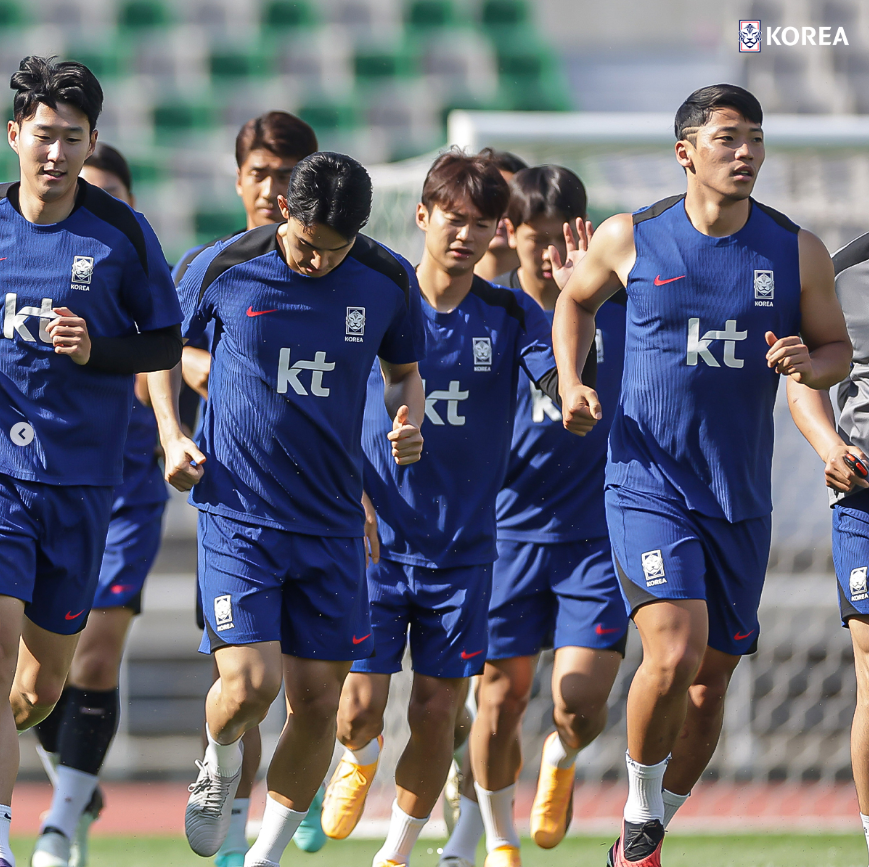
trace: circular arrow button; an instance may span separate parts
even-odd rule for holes
[[[10,429],[10,438],[15,445],[23,447],[28,445],[34,440],[34,429],[28,422],[18,422]]]

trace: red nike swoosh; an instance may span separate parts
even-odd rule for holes
[[[666,284],[680,279],[684,279],[687,275],[683,275],[676,277],[663,280],[660,277],[660,275],[657,275],[654,281],[654,286],[661,286]]]
[[[0,257],[0,261],[4,261],[9,257],[2,257],[1,259]]]
[[[753,634],[755,630],[752,630],[747,633],[743,634],[737,633],[733,636],[734,640],[742,640],[749,637]]]
[[[266,310],[254,311],[251,305],[246,311],[247,317],[253,317],[273,312],[277,312],[277,309]]]
[[[66,612],[65,619],[69,621],[76,619],[86,612],[88,609],[82,609],[81,611],[75,614],[71,612]]]
[[[601,624],[597,624],[595,631],[597,635],[605,635],[615,633],[620,631],[620,628],[604,628]]]
[[[116,585],[111,588],[111,592],[115,594],[120,594],[128,591],[133,589],[133,585]]]
[[[367,635],[361,638],[358,638],[354,635],[352,639],[354,646],[363,642],[371,636],[371,633],[368,633]]]
[[[483,652],[482,649],[472,653],[468,653],[463,650],[460,657],[464,660],[468,660],[475,657]]]

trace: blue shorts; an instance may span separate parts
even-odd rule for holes
[[[615,650],[624,655],[627,635],[628,619],[613,565],[612,554],[608,538],[551,544],[498,540],[499,558],[494,565],[493,588],[489,609],[489,659],[494,660],[536,655],[542,648],[571,646]]]
[[[379,564],[371,564],[368,570],[368,591],[371,601],[371,623],[374,636],[375,657],[354,663],[352,671],[363,673],[392,674],[401,670],[402,660],[409,636],[413,670],[421,675],[444,678],[465,678],[481,673],[487,654],[487,610],[492,584],[492,564],[439,569],[403,564],[381,558]]]
[[[301,658],[343,662],[366,657],[373,652],[365,575],[365,558],[362,538],[318,537],[244,523],[222,516],[200,511],[198,533],[198,575],[206,625],[199,651],[209,653],[223,646],[280,640],[283,653]]]
[[[131,608],[135,614],[141,613],[141,598],[144,583],[159,550],[165,501],[129,507],[125,506],[112,513],[99,575],[99,580],[93,608],[98,609],[122,607]]]
[[[864,491],[850,496],[836,504],[833,510],[832,529],[832,550],[834,566],[838,582],[839,607],[843,625],[847,626],[847,620],[853,616],[869,615],[869,586],[867,582],[867,570],[869,566],[869,492]]]
[[[605,496],[608,525],[616,569],[628,610],[632,614],[642,605],[659,600],[702,599],[706,601],[709,627],[708,646],[733,656],[756,652],[759,633],[758,610],[768,561],[771,536],[771,518],[767,516],[731,523],[724,519],[712,518],[690,510],[680,501],[611,486]]]
[[[25,602],[24,614],[36,625],[53,633],[66,635],[78,633],[84,628],[94,597],[113,499],[113,488],[109,486],[63,486],[24,481],[0,473],[0,548],[4,566],[0,573],[0,594],[20,599]]]

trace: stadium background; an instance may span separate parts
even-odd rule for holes
[[[447,118],[452,110],[532,111],[533,115],[508,117],[501,139],[480,143],[511,147],[531,162],[552,161],[576,168],[587,181],[596,219],[682,189],[682,181],[665,142],[638,143],[611,137],[590,150],[568,136],[511,142],[510,130],[542,128],[548,112],[598,112],[615,113],[610,129],[631,128],[632,112],[661,112],[665,124],[687,92],[722,79],[746,85],[758,95],[768,113],[802,114],[802,124],[822,137],[837,115],[869,113],[869,4],[857,0],[692,3],[687,0],[612,0],[605,7],[591,0],[193,0],[175,3],[152,0],[0,0],[0,72],[9,76],[26,53],[55,54],[84,61],[99,75],[107,94],[100,138],[122,149],[133,165],[138,203],[157,230],[171,262],[190,246],[244,225],[234,188],[233,141],[239,126],[250,117],[275,107],[297,112],[315,127],[323,147],[351,153],[371,168],[377,191],[370,233],[412,258],[422,246],[409,218],[431,154],[448,143]],[[708,776],[734,780],[849,780],[848,730],[855,695],[848,636],[838,625],[829,544],[829,519],[820,465],[791,424],[782,401],[778,408],[773,556],[762,616],[761,651],[737,669],[722,742]],[[134,628],[123,677],[125,712],[107,767],[107,776],[187,779],[198,751],[203,697],[210,680],[210,662],[194,653],[199,639],[193,623],[194,512],[176,495],[165,522],[165,544],[145,595],[145,612]],[[778,153],[772,135],[757,195],[820,234],[832,250],[869,227],[869,140],[859,123],[847,144],[833,150],[795,138]],[[749,18],[775,25],[845,26],[850,46],[765,47],[759,56],[737,53],[737,21]],[[623,770],[623,698],[640,650],[635,635],[612,701],[610,728],[578,764],[588,780],[617,777]],[[528,713],[526,777],[534,780],[540,737],[549,728],[548,667],[544,658],[536,697]],[[385,785],[401,739],[406,677],[395,684],[381,785]],[[30,738],[22,738],[22,775],[39,777]],[[4,181],[18,177],[13,153],[4,149],[0,161]],[[265,724],[267,752],[281,725],[279,707]]]

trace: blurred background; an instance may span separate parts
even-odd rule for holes
[[[123,151],[132,164],[138,205],[155,227],[171,263],[191,246],[243,227],[243,212],[235,191],[234,138],[247,119],[273,108],[296,112],[314,127],[323,148],[348,152],[371,168],[377,198],[369,233],[411,258],[422,248],[412,224],[412,209],[434,153],[451,143],[509,148],[530,162],[557,162],[575,169],[585,179],[595,220],[683,190],[684,181],[672,157],[672,113],[696,87],[724,81],[745,85],[759,97],[769,116],[767,162],[756,195],[820,235],[832,250],[869,228],[869,131],[869,21],[866,0],[726,0],[713,4],[671,0],[321,0],[0,0],[0,78],[11,76],[24,54],[55,54],[87,63],[101,79],[106,96],[99,137]],[[761,651],[738,668],[724,738],[707,776],[735,780],[849,780],[848,729],[855,696],[849,641],[838,620],[829,544],[830,521],[820,463],[795,431],[782,399],[778,406],[773,551],[762,619]],[[126,709],[106,770],[109,777],[188,777],[198,753],[203,697],[210,683],[211,661],[196,654],[198,634],[194,624],[195,514],[179,494],[166,514],[164,547],[145,593],[145,612],[135,624],[122,680]],[[610,728],[578,763],[587,779],[614,778],[623,772],[624,696],[640,654],[635,634],[612,701]],[[738,53],[738,20],[761,19],[764,36],[768,25],[845,27],[848,46],[764,46],[760,54]],[[548,662],[544,657],[536,698],[528,714],[526,775],[534,780],[541,735],[549,730]],[[382,783],[401,744],[407,678],[396,679]],[[16,157],[8,148],[0,151],[1,179],[17,179]],[[279,706],[266,725],[266,751],[273,745],[283,717]],[[23,774],[39,776],[30,747],[23,751]],[[601,121],[597,135],[589,134],[589,120]]]

